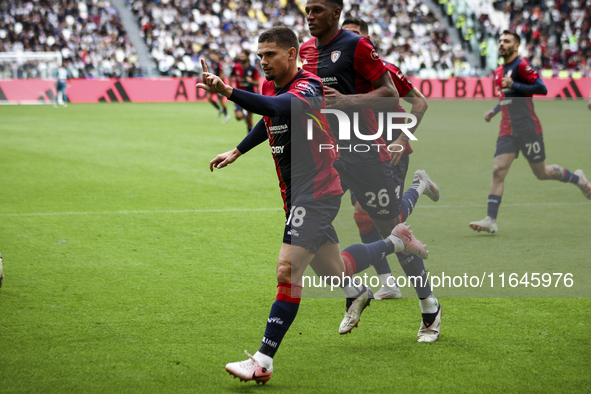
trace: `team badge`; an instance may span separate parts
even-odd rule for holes
[[[341,54],[341,51],[333,51],[331,54],[331,59],[333,63],[337,63],[335,62],[340,58]]]
[[[301,93],[307,93],[311,95],[311,96],[315,96],[317,95],[316,90],[314,87],[307,82],[298,82],[295,84],[295,88]]]
[[[378,54],[375,50],[376,49],[372,50],[371,55],[371,56],[373,60],[377,60],[379,59],[379,55]]]

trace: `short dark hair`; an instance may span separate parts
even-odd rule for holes
[[[294,32],[290,28],[281,26],[277,26],[269,29],[265,31],[259,36],[258,43],[274,42],[278,46],[283,49],[288,50],[292,47],[296,49],[296,54],[299,50],[299,43],[298,38]]]
[[[368,25],[363,19],[355,17],[349,17],[345,19],[345,20],[342,24],[342,25],[351,24],[358,26],[359,26],[361,34],[365,36],[369,34],[369,30]]]
[[[333,4],[334,6],[338,7],[342,10],[344,6],[343,0],[323,0],[327,3]]]
[[[502,33],[502,35],[510,35],[514,37],[518,44],[520,44],[521,40],[520,36],[515,32],[513,31],[508,30],[504,30]]]
[[[240,52],[246,55],[248,57],[250,57],[251,52],[247,49],[244,49]]]

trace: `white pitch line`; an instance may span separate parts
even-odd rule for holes
[[[146,210],[128,211],[124,210],[120,211],[107,211],[85,212],[58,212],[36,213],[0,213],[0,217],[13,217],[36,216],[54,216],[77,215],[100,215],[123,214],[148,214],[171,213],[213,213],[236,212],[277,211],[283,210],[281,208],[231,208],[227,209],[210,209],[178,210]],[[550,206],[568,206],[591,205],[591,203],[581,202],[579,203],[526,203],[502,204],[503,207],[527,207]],[[417,205],[415,209],[424,208],[449,208],[453,209],[472,208],[479,208],[486,207],[486,204],[477,204],[473,205]],[[348,209],[348,206],[343,209]]]
[[[566,206],[591,205],[591,203],[585,202],[578,203],[516,203],[512,204],[502,203],[501,206],[504,207],[530,207],[545,206]],[[420,208],[471,208],[486,207],[488,204],[476,204],[474,205],[417,205],[415,209]]]
[[[226,209],[186,210],[156,210],[150,211],[146,210],[132,211],[107,211],[85,212],[59,212],[37,213],[8,213],[0,214],[0,216],[5,217],[39,216],[54,216],[77,215],[98,215],[121,214],[147,214],[170,213],[200,213],[233,212],[239,212],[246,211],[250,212],[255,211],[276,211],[283,210],[280,208],[232,208],[230,209]]]

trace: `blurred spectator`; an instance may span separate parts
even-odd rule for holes
[[[591,76],[591,0],[519,0],[470,0],[469,4],[476,10],[481,28],[498,39],[501,32],[505,29],[516,31],[521,37],[520,55],[528,60],[534,67],[552,70],[553,74],[557,75],[562,70],[566,70],[568,74],[577,73],[582,76]]]
[[[289,25],[299,36],[301,43],[310,38],[301,5],[306,1],[286,0],[282,1],[184,0],[130,0],[129,4],[136,16],[144,38],[149,47],[162,75],[190,75],[199,73],[198,57],[207,56],[208,50],[218,50],[225,54],[225,63],[232,62],[243,49],[256,50],[256,41],[261,31],[276,25]],[[449,75],[453,72],[465,73],[465,58],[461,48],[453,48],[447,31],[431,12],[427,6],[419,0],[362,0],[354,5],[346,4],[342,19],[347,15],[362,17],[369,23],[373,42],[385,59],[399,65],[406,74],[417,74],[424,70],[437,70]],[[250,61],[257,61],[256,57],[252,56]]]
[[[426,77],[446,77],[450,75],[471,75],[471,68],[466,61],[465,54],[461,47],[453,47],[447,30],[431,11],[427,5],[420,0],[363,0],[346,11],[347,15],[359,17],[363,19],[368,23],[372,40],[378,49],[380,54],[384,59],[397,65],[405,74]]]
[[[135,49],[130,43],[116,10],[108,0],[24,0],[0,0],[0,52],[45,51],[60,51],[64,60],[68,60],[68,71],[74,78],[93,77],[112,77],[135,76],[140,68]],[[29,62],[27,76],[40,77],[36,75],[37,68]],[[27,70],[27,62],[22,67]]]

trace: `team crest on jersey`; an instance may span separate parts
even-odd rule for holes
[[[373,60],[378,60],[379,58],[379,56],[375,49],[373,51],[372,49],[371,56]]]
[[[307,93],[312,96],[316,96],[317,95],[316,90],[312,85],[307,82],[297,82],[295,86],[296,89],[301,93]]]
[[[308,65],[308,60],[306,59],[304,59],[302,63],[302,66],[306,65],[307,63]]]
[[[341,54],[341,51],[333,51],[331,54],[331,59],[333,63],[337,63],[335,62],[340,58]]]

